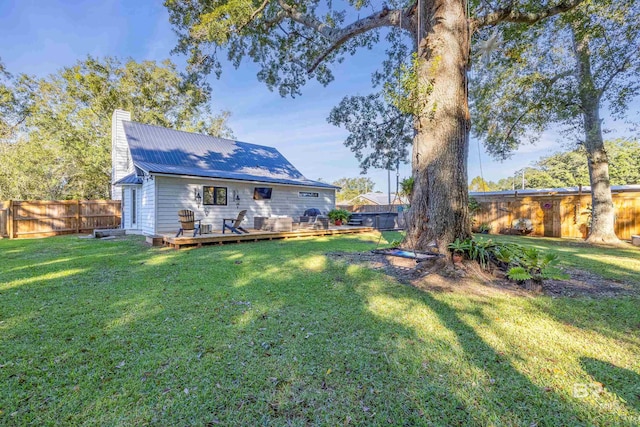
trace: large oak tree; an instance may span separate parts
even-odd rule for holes
[[[570,12],[532,27],[514,25],[502,32],[500,45],[476,75],[472,84],[476,123],[473,130],[484,139],[490,151],[499,156],[504,156],[526,139],[537,136],[551,124],[563,126],[572,140],[582,145],[586,154],[590,181],[593,211],[592,226],[588,241],[598,243],[618,243],[614,230],[615,215],[610,188],[609,154],[604,143],[601,110],[608,107],[613,117],[624,117],[631,100],[640,93],[640,4],[633,0],[588,0]]]
[[[441,248],[456,238],[464,238],[470,235],[467,184],[467,158],[470,124],[467,89],[467,77],[470,61],[471,37],[474,32],[506,22],[533,23],[575,7],[581,0],[548,0],[536,1],[488,0],[467,2],[463,0],[424,0],[376,2],[365,0],[350,0],[343,2],[312,0],[165,0],[172,22],[180,37],[177,50],[188,55],[193,70],[201,73],[220,72],[220,54],[225,52],[236,67],[246,55],[260,65],[259,79],[285,96],[299,94],[302,86],[311,78],[327,85],[334,77],[330,68],[333,63],[343,60],[345,55],[378,44],[382,35],[389,41],[388,56],[393,57],[398,46],[408,44],[413,56],[406,74],[410,76],[405,87],[414,119],[415,134],[411,159],[415,181],[412,198],[412,214],[404,245],[421,249],[435,240]],[[407,43],[395,41],[401,33]]]

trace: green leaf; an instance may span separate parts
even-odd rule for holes
[[[528,280],[533,278],[531,274],[526,270],[522,267],[513,267],[509,269],[507,273],[507,277],[512,280],[519,281],[523,281]]]

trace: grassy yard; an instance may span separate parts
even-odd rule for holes
[[[0,425],[429,425],[532,426],[639,425],[640,419],[640,300],[637,296],[604,299],[519,296],[497,291],[481,295],[458,292],[425,292],[399,283],[377,271],[328,259],[326,252],[371,250],[379,237],[375,233],[337,237],[251,243],[179,251],[145,247],[139,237],[105,241],[61,237],[38,240],[0,240]],[[588,269],[610,279],[636,281],[640,290],[640,250],[597,250],[549,239],[526,239],[510,237],[558,252],[566,266]]]

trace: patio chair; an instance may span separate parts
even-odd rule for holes
[[[181,225],[176,237],[178,237],[183,234],[185,230],[194,230],[193,237],[195,237],[199,232],[201,235],[201,220],[195,220],[194,212],[190,210],[179,210],[178,213],[179,221]]]
[[[228,219],[223,219],[223,223],[222,232],[224,235],[226,228],[237,234],[242,234],[242,232],[247,233],[250,232],[240,226],[246,214],[247,210],[241,210],[236,218]],[[227,224],[228,221],[231,224]]]

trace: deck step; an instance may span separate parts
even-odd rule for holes
[[[117,229],[95,229],[93,232],[93,236],[96,238],[101,238],[113,236],[122,236],[126,235],[126,230],[124,229],[119,228]]]

